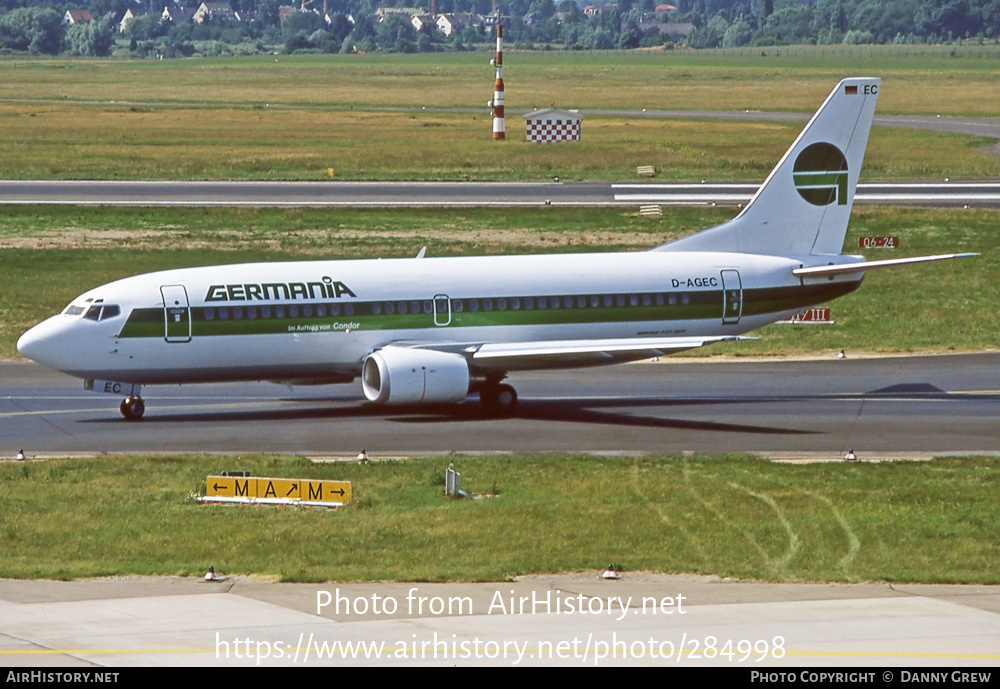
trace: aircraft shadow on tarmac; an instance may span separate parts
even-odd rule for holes
[[[655,428],[717,432],[787,435],[803,435],[823,433],[818,431],[710,421],[633,415],[626,413],[599,410],[594,407],[634,408],[651,407],[687,406],[706,404],[732,404],[733,400],[703,400],[655,399],[630,400],[626,399],[610,401],[606,399],[590,400],[583,399],[567,401],[524,400],[518,403],[517,411],[508,418],[535,421],[582,423],[628,427]],[[416,414],[396,420],[405,423],[439,423],[441,418],[422,414]],[[468,418],[455,418],[454,421],[480,421],[487,419],[476,409]]]
[[[864,401],[881,399],[961,401],[988,400],[1000,402],[1000,395],[989,393],[956,395],[926,383],[904,383],[859,393],[848,392],[811,395],[791,395],[673,398],[578,398],[570,399],[522,398],[513,414],[505,417],[492,417],[483,413],[479,404],[471,401],[458,405],[427,405],[388,408],[369,404],[353,397],[321,397],[279,398],[267,403],[268,408],[240,410],[214,410],[201,407],[196,411],[173,412],[174,406],[154,409],[138,426],[161,423],[199,423],[293,421],[379,418],[392,423],[419,424],[543,421],[644,428],[758,434],[789,435],[824,434],[827,430],[820,430],[641,415],[622,410],[662,409],[672,407],[755,405],[797,402]],[[132,423],[116,417],[80,420],[80,423]],[[275,408],[279,404],[288,406]]]
[[[275,408],[235,411],[229,410],[172,413],[168,408],[158,412],[154,406],[138,425],[120,418],[86,419],[79,423],[119,423],[140,427],[148,424],[173,423],[267,422],[377,418],[396,423],[421,424],[539,421],[579,423],[598,425],[757,434],[794,435],[820,434],[824,431],[689,419],[635,415],[618,410],[683,406],[783,402],[798,398],[632,398],[610,399],[605,397],[551,400],[522,398],[513,414],[506,416],[489,416],[482,411],[479,404],[472,402],[456,405],[427,405],[386,408],[347,398],[314,398],[275,399],[275,404],[296,404],[291,408]],[[311,406],[334,403],[338,406]]]

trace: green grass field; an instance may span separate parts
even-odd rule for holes
[[[636,180],[636,166],[654,165],[659,181],[678,180],[762,181],[798,133],[802,124],[729,122],[714,120],[668,120],[603,116],[586,117],[582,141],[544,146],[525,142],[521,117],[508,117],[509,141],[493,143],[490,115],[484,113],[341,111],[219,109],[215,110],[53,105],[32,106],[27,114],[24,106],[0,102],[0,117],[9,147],[0,161],[0,178],[91,179],[501,180],[550,181],[555,175],[564,180]],[[968,135],[893,128],[875,128],[862,176],[864,180],[958,177],[1000,177],[1000,156],[981,150],[994,141]]]
[[[557,52],[505,50],[504,73],[508,108],[547,107],[552,101],[563,107],[597,108],[760,109],[810,112],[838,81],[845,76],[881,76],[886,82],[880,97],[880,113],[982,116],[1000,115],[1000,102],[983,96],[994,88],[997,69],[995,57],[950,57],[947,51],[918,46],[888,50],[849,51],[815,48],[792,53],[771,48],[736,52],[710,51]],[[383,107],[483,107],[492,96],[494,74],[489,62],[492,50],[471,53],[266,56],[155,61],[127,60],[8,58],[0,62],[0,100],[91,102],[250,107],[376,108]]]
[[[995,60],[971,58],[887,57],[708,55],[673,52],[595,54],[515,52],[506,59],[507,142],[494,143],[487,101],[492,97],[493,79],[488,54],[279,56],[157,61],[11,59],[0,61],[0,115],[6,152],[0,159],[0,178],[131,179],[327,179],[331,168],[336,179],[562,179],[634,180],[637,165],[655,165],[659,179],[762,180],[802,126],[794,124],[658,119],[638,116],[587,114],[581,143],[545,146],[527,144],[519,112],[548,105],[584,109],[757,110],[813,112],[840,78],[861,72],[884,76],[878,113],[1000,117],[1000,101],[983,96],[996,86]],[[862,178],[1000,177],[1000,157],[978,149],[994,141],[966,135],[876,128]]]
[[[625,571],[683,572],[775,581],[894,581],[999,583],[1000,530],[995,501],[1000,482],[995,460],[970,458],[898,463],[781,465],[746,456],[679,458],[602,458],[587,456],[442,457],[382,463],[318,465],[296,457],[109,457],[0,464],[5,509],[0,510],[0,577],[57,579],[117,575],[199,575],[211,565],[219,572],[274,577],[283,581],[502,581],[518,574],[603,569],[610,562]],[[226,470],[250,470],[255,476],[351,480],[355,499],[349,507],[338,511],[197,505],[191,495],[205,492],[206,476]],[[463,488],[481,498],[461,501],[442,496],[443,472],[449,464],[462,473]]]

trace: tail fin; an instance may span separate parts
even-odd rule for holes
[[[841,253],[880,86],[879,78],[854,77],[842,80],[829,96],[776,166],[743,211],[733,220],[657,248],[661,251],[718,251],[795,256]]]

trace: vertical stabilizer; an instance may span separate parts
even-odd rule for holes
[[[721,251],[788,256],[841,254],[880,86],[879,78],[856,77],[842,80],[829,96],[773,170],[743,211],[731,221],[657,248],[662,251]]]

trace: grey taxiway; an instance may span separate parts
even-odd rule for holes
[[[146,387],[147,416],[140,422],[126,422],[118,413],[119,397],[85,391],[80,381],[30,363],[0,363],[0,456],[12,456],[22,447],[29,456],[42,454],[161,452],[267,452],[354,456],[362,447],[375,454],[470,452],[756,452],[841,457],[850,449],[861,455],[920,455],[1000,452],[1000,353],[936,356],[838,359],[831,351],[823,358],[810,360],[701,362],[681,359],[570,371],[515,374],[510,380],[521,398],[511,418],[485,418],[473,399],[461,405],[406,408],[373,406],[365,403],[358,385],[290,388],[269,383]]]
[[[635,206],[641,204],[684,205],[737,205],[749,201],[759,185],[750,183],[627,183],[575,182],[279,182],[91,181],[13,180],[0,183],[0,204],[12,205],[179,206],[301,207],[483,207],[580,206]],[[879,204],[1000,208],[1000,180],[906,182],[859,183],[855,202],[860,205]]]

